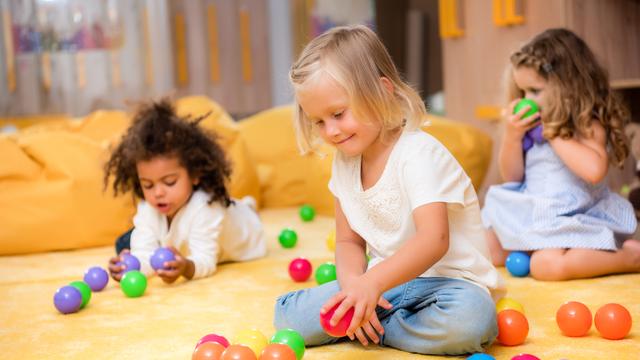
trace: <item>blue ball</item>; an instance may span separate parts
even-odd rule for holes
[[[154,270],[159,270],[164,268],[164,263],[168,261],[174,261],[175,257],[172,251],[164,247],[156,249],[150,259],[150,264]]]
[[[506,260],[506,268],[513,276],[518,277],[525,277],[529,274],[530,270],[530,259],[529,255],[523,252],[516,251],[511,253]]]
[[[494,360],[496,359],[492,356],[487,354],[481,353],[475,353],[467,358],[466,360]]]
[[[122,261],[117,263],[117,265],[123,265],[124,267],[123,273],[134,270],[140,270],[141,265],[138,259],[138,258],[133,255],[127,253],[122,255]]]
[[[95,292],[100,291],[106,286],[109,280],[109,276],[107,272],[101,267],[96,266],[89,269],[85,272],[83,280],[90,286],[91,290]]]
[[[58,289],[54,295],[54,305],[59,312],[66,314],[77,312],[79,310],[82,303],[82,295],[80,291],[73,286],[68,285],[62,287]]]

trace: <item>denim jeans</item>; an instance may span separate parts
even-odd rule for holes
[[[394,306],[388,310],[377,306],[376,313],[385,331],[379,344],[410,352],[437,355],[457,355],[482,351],[494,341],[498,333],[496,319],[495,305],[490,295],[480,287],[469,282],[457,279],[441,277],[428,277],[415,279],[387,291],[382,295]],[[322,305],[340,289],[336,280],[313,288],[291,292],[278,298],[275,307],[274,325],[276,329],[290,328],[300,332],[308,346],[334,343],[341,340],[330,336],[323,331],[319,321],[319,312]]]
[[[133,229],[133,228],[123,234],[117,239],[115,244],[116,254],[120,254],[121,251],[126,249],[130,249],[130,239]]]

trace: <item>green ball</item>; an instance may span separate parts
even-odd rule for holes
[[[316,281],[320,285],[337,279],[336,270],[336,265],[330,262],[322,264],[316,269],[315,276]]]
[[[283,344],[288,346],[295,352],[297,360],[302,359],[305,351],[305,345],[303,337],[299,333],[292,329],[281,329],[276,332],[271,339],[269,343],[276,343]]]
[[[534,114],[539,111],[539,107],[537,103],[534,101],[530,99],[525,98],[518,101],[518,102],[514,108],[513,114],[514,113],[515,114],[525,107],[528,106],[530,107],[528,111],[524,114],[522,118],[525,118],[530,116]]]
[[[297,242],[297,235],[295,231],[287,228],[287,229],[282,230],[278,238],[281,245],[285,248],[291,248],[295,246]]]
[[[126,272],[121,279],[120,284],[122,290],[127,297],[139,297],[143,295],[146,289],[147,285],[147,280],[146,276],[139,271],[135,270],[131,270],[133,271]]]
[[[308,205],[304,205],[299,209],[299,214],[302,220],[306,222],[312,221],[313,220],[315,216],[315,212],[314,208]]]
[[[69,284],[69,285],[74,287],[80,291],[82,297],[82,301],[80,307],[80,309],[84,308],[91,298],[92,293],[90,287],[86,282],[82,281],[74,281]]]

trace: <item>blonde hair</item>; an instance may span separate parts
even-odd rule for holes
[[[592,52],[583,40],[567,29],[549,29],[536,36],[510,57],[511,64],[507,76],[508,100],[524,97],[524,93],[516,86],[512,73],[517,67],[527,67],[533,69],[551,85],[547,93],[545,106],[542,110],[542,118],[544,122],[544,137],[550,140],[558,136],[565,139],[578,135],[588,137],[592,136],[591,124],[595,117],[606,131],[609,156],[614,165],[621,167],[629,153],[624,128],[629,119],[629,113],[615,93],[611,90],[607,73],[599,64]]]
[[[384,45],[373,31],[362,25],[333,28],[311,41],[303,50],[299,58],[293,65],[289,73],[290,81],[296,93],[320,74],[330,75],[347,92],[354,114],[360,119],[368,119],[382,125],[381,139],[387,133],[404,125],[406,129],[417,129],[424,123],[426,112],[425,105],[417,92],[402,80]],[[316,148],[319,140],[313,124],[306,116],[296,99],[294,124],[300,150],[304,153]],[[393,93],[389,92],[380,81],[382,77],[387,78],[393,86]]]

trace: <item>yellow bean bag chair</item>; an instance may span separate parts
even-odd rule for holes
[[[26,128],[16,134],[0,135],[0,190],[0,255],[82,248],[112,244],[117,236],[130,228],[135,205],[131,195],[114,198],[110,189],[103,193],[103,165],[108,157],[109,147],[117,142],[130,123],[130,116],[121,111],[98,111],[80,120],[57,120]],[[178,114],[198,116],[211,112],[201,125],[216,132],[232,163],[233,173],[230,182],[231,195],[237,197],[248,195],[260,198],[257,173],[237,126],[226,112],[214,102],[204,97],[189,97],[176,102]]]
[[[276,207],[298,206],[305,203],[315,207],[318,214],[333,215],[333,197],[327,187],[331,174],[331,164],[334,150],[329,146],[323,146],[319,151],[326,156],[314,154],[300,155],[296,143],[293,125],[293,106],[282,106],[262,112],[240,121],[240,127],[252,157],[257,163],[262,196],[262,205],[267,208]],[[451,151],[470,177],[476,189],[481,185],[490,163],[492,142],[490,137],[476,128],[433,115],[427,115],[430,123],[422,129],[437,138]]]

